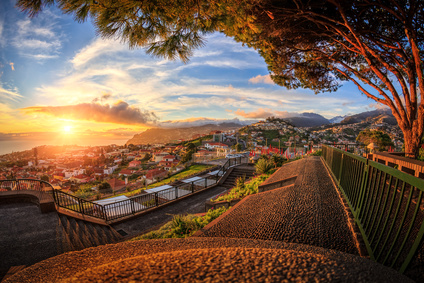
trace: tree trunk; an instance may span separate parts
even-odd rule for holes
[[[422,135],[417,135],[417,132],[412,129],[402,129],[404,135],[405,155],[405,156],[410,158],[417,159],[421,142]]]

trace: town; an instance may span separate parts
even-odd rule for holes
[[[371,123],[362,121],[358,123],[326,125],[314,128],[296,127],[282,119],[270,117],[265,120],[243,127],[238,130],[220,131],[213,131],[206,135],[194,135],[191,139],[177,141],[179,143],[138,145],[131,144],[87,147],[75,146],[42,146],[26,151],[7,154],[0,157],[0,179],[39,179],[49,182],[57,189],[91,200],[104,198],[120,194],[130,194],[135,191],[141,192],[145,189],[151,188],[201,172],[219,164],[219,160],[244,155],[254,159],[264,154],[280,154],[288,159],[301,157],[320,149],[322,144],[329,144],[341,146],[348,146],[351,151],[362,155],[368,150],[363,144],[355,142],[358,134],[365,129],[372,131],[382,131],[390,136],[393,146],[389,149],[401,151],[403,142],[400,129],[383,122]]]

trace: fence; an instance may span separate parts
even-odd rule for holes
[[[80,213],[86,215],[106,220],[106,214],[105,210],[103,206],[83,199],[67,193],[58,190],[54,190],[53,193],[54,200],[56,205],[60,207]]]
[[[204,178],[200,178],[180,185],[155,192],[143,194],[120,201],[104,205],[101,205],[58,190],[54,190],[52,186],[46,182],[38,180],[29,180],[24,179],[14,180],[0,181],[0,188],[8,190],[34,190],[42,192],[48,191],[52,193],[56,206],[86,215],[102,219],[106,221],[111,221],[126,217],[150,208],[158,206],[187,195],[192,194],[202,189],[209,187],[218,183],[220,179],[230,167],[248,162],[248,157],[237,157],[239,158],[228,159],[224,165],[213,175]]]
[[[347,200],[354,217],[363,237],[368,252],[371,259],[404,273],[407,269],[420,264],[418,261],[423,257],[422,243],[424,232],[424,205],[423,201],[424,181],[415,177],[378,163],[328,146],[323,146],[323,158],[331,171],[342,192]]]
[[[41,180],[27,179],[18,179],[14,180],[0,180],[0,189],[7,191],[14,191],[18,192],[19,191],[30,190],[36,192],[37,197],[41,201],[50,198],[49,194],[54,190],[51,184],[47,182]]]

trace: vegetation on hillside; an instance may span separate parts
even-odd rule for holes
[[[235,187],[234,187],[228,192],[224,194],[213,200],[211,201],[213,202],[224,201],[229,201],[237,199],[241,199],[249,195],[255,194],[258,193],[258,186],[262,183],[268,178],[270,174],[264,174],[253,178],[247,182],[245,182],[245,178],[241,177],[237,179]]]
[[[221,208],[210,210],[203,216],[198,216],[190,214],[184,215],[175,215],[172,220],[164,225],[159,229],[140,236],[134,238],[129,241],[132,241],[146,239],[178,238],[183,238],[188,237],[192,235],[197,231],[201,229],[224,213],[230,208],[221,207]]]
[[[387,146],[391,146],[393,147],[394,145],[389,135],[381,131],[370,131],[369,129],[362,131],[358,134],[358,135],[356,139],[357,141],[362,143],[366,146],[367,146],[372,143],[374,143],[374,145],[378,146],[378,150],[381,151],[386,150]]]
[[[183,170],[171,176],[153,184],[147,186],[147,188],[148,189],[160,186],[174,182],[180,180],[185,179],[195,174],[198,174],[209,169],[213,167],[213,165],[206,165],[194,164]],[[119,194],[120,195],[124,195],[129,197],[134,196],[140,194],[143,190],[147,189],[144,187],[143,187],[132,191]]]

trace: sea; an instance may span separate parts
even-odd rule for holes
[[[52,140],[0,140],[0,155],[21,151],[30,150],[35,147],[45,145],[53,145],[58,146],[63,145],[67,145],[67,143],[59,144],[52,144]],[[128,140],[128,136],[124,139],[81,139],[76,143],[72,143],[68,145],[91,146],[104,146],[112,144],[120,145],[124,145]]]

